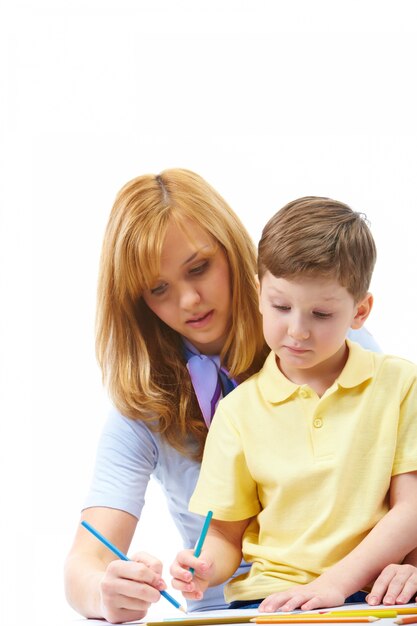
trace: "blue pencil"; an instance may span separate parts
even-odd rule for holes
[[[113,544],[107,539],[97,530],[86,521],[81,521],[81,525],[85,528],[92,534],[117,556],[122,560],[127,561],[131,560]],[[187,612],[184,607],[181,606],[178,601],[173,598],[170,594],[163,590],[159,593],[167,600],[176,608],[187,614]]]
[[[196,557],[199,557],[206,537],[211,520],[213,515],[213,511],[209,510],[207,514],[206,518],[201,531],[200,536],[196,544],[193,555]],[[190,572],[194,575],[194,568],[190,568]]]

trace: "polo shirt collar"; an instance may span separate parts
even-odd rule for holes
[[[344,388],[353,388],[373,377],[375,369],[374,360],[374,356],[372,352],[364,349],[358,344],[347,339],[346,342],[349,349],[349,356],[344,368],[335,383]],[[282,402],[298,391],[301,386],[287,379],[282,373],[277,366],[274,352],[271,351],[259,373],[259,386],[263,396],[266,400],[272,403],[277,403]]]
[[[288,379],[284,376],[277,366],[275,353],[271,351],[266,360],[259,374],[259,385],[261,393],[266,400],[272,403],[276,403],[283,402],[298,390],[299,386]]]
[[[341,387],[348,388],[356,387],[374,376],[375,370],[374,353],[363,348],[357,343],[347,339],[346,342],[349,349],[349,356],[344,368],[336,381]]]

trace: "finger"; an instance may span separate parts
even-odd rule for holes
[[[182,566],[187,569],[192,566],[196,562],[196,558],[194,555],[192,550],[182,550],[182,551],[178,553],[176,557],[174,562],[176,562]]]
[[[109,577],[115,579],[125,579],[129,581],[142,582],[157,588],[160,583],[161,579],[160,575],[142,563],[134,561],[127,561],[115,560],[108,565],[106,578]]]
[[[131,611],[126,609],[109,607],[110,608],[103,607],[103,615],[104,619],[110,623],[115,623],[135,621],[144,618],[146,614],[149,607],[143,609],[135,610]]]
[[[279,594],[273,594],[271,595],[266,597],[260,604],[258,608],[259,613],[260,612],[272,612],[276,609],[271,608],[273,605],[275,608],[275,603],[274,601],[275,597]]]
[[[412,601],[415,596],[417,592],[417,571],[414,573],[404,582],[401,590],[396,594],[393,592],[392,594],[395,598],[392,604],[402,604],[407,603]],[[385,597],[384,600],[385,603]]]
[[[106,599],[110,600],[112,604],[116,605],[120,608],[133,609],[139,609],[143,608],[144,604],[149,605],[149,604],[158,602],[161,596],[159,590],[155,587],[142,582],[138,582],[128,579],[121,578],[113,579],[107,577],[102,580],[101,586],[102,596]]]
[[[272,594],[263,600],[263,602],[259,605],[258,610],[261,612],[273,612],[280,608],[291,598],[291,594],[287,592],[282,592],[278,593]]]
[[[204,595],[202,591],[196,591],[192,593],[183,593],[184,597],[188,600],[200,600],[202,599]]]
[[[200,580],[205,580],[209,575],[210,567],[208,563],[204,559],[200,558],[199,559],[195,558],[192,566],[193,576],[202,579]]]
[[[282,605],[280,610],[287,612],[288,611],[292,611],[296,609],[301,607],[304,603],[309,602],[307,601],[311,600],[304,595],[300,594],[296,594],[291,598],[283,605]]]
[[[328,604],[322,600],[324,599],[319,597],[320,596],[315,596],[300,606],[301,610],[311,610],[324,607]]]
[[[384,604],[390,605],[391,604],[395,604],[397,599],[401,594],[404,590],[407,580],[408,576],[398,573],[391,581],[386,592],[383,597],[382,602]]]
[[[204,593],[208,586],[208,582],[202,580],[197,577],[192,577],[191,581],[185,583],[183,580],[173,579],[171,581],[171,586],[175,589],[182,592],[183,594],[187,593],[190,594],[200,593]]]
[[[189,569],[181,566],[178,562],[174,562],[170,568],[170,573],[173,579],[187,583],[192,582],[193,576]]]
[[[163,564],[160,560],[153,556],[145,552],[140,551],[132,555],[131,560],[142,563],[151,569],[155,572],[161,577],[163,569]]]
[[[183,560],[179,560],[178,562],[180,566],[187,570],[191,570],[194,574],[201,575],[208,569],[208,565],[204,558],[205,557],[196,557],[192,554],[187,554]]]
[[[114,623],[124,621],[131,621],[143,618],[146,614],[151,603],[139,598],[132,598],[127,595],[116,593],[113,591],[111,594],[101,593],[101,601],[103,608],[103,617],[108,621]]]
[[[204,592],[208,585],[206,584],[201,585],[199,579],[192,579],[190,582],[186,583],[184,581],[173,578],[171,581],[171,587],[176,590],[180,591],[185,598],[191,600],[199,600],[203,598]]]
[[[153,588],[144,586],[144,588],[139,588],[142,586],[137,586],[136,590],[138,597],[131,595],[131,590],[125,588],[121,593],[114,597],[114,599],[120,608],[128,610],[147,610],[151,604],[157,603],[161,597],[157,592],[156,595],[152,596],[152,592],[156,592]]]
[[[382,572],[374,583],[370,592],[365,599],[368,604],[373,605],[381,604],[384,596],[391,582],[395,575],[396,571],[392,566],[387,566]]]
[[[175,559],[170,566],[170,574],[174,577],[178,577],[178,573],[185,571],[189,571],[190,568],[195,561],[195,556],[194,558],[191,550],[184,550],[177,554]]]
[[[171,583],[172,588],[173,588],[185,594],[186,593],[192,593],[198,590],[198,585],[196,585],[195,581],[192,580],[187,582],[182,580],[183,579],[172,578]]]
[[[202,559],[191,557],[192,558],[187,558],[186,563],[179,561],[174,561],[170,568],[170,573],[172,577],[185,582],[190,582],[195,577],[205,580],[208,577],[210,568],[208,564]],[[193,572],[189,570],[192,568]]]

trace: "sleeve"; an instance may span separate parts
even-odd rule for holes
[[[190,501],[189,510],[204,515],[211,509],[215,518],[224,521],[234,521],[246,519],[258,514],[261,507],[258,499],[256,483],[253,479],[247,466],[241,436],[238,430],[224,410],[221,402],[217,410],[207,438],[199,477],[196,488]]]
[[[415,369],[415,375],[410,378],[404,388],[400,409],[398,433],[395,458],[393,466],[392,475],[410,472],[417,471],[417,366]]]
[[[366,349],[376,352],[380,353],[382,352],[381,348],[372,335],[365,327],[358,329],[350,329],[347,334],[347,338],[357,343]]]
[[[155,468],[158,458],[158,449],[152,433],[142,421],[126,418],[113,409],[110,414],[101,434],[98,446],[94,471],[90,489],[84,504],[83,508],[98,507],[107,507],[126,511],[139,519],[144,503],[145,492],[151,475]]]

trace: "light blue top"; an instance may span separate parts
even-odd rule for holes
[[[371,334],[365,327],[357,330],[350,329],[347,334],[347,338],[360,344],[364,348],[376,352],[382,352],[381,348],[377,343],[374,338]]]
[[[184,547],[194,549],[204,522],[204,517],[188,512],[188,503],[196,484],[200,468],[200,464],[182,455],[165,441],[158,433],[154,433],[141,421],[124,417],[116,409],[112,409],[100,438],[92,484],[83,508],[94,507],[108,507],[123,510],[139,518],[143,507],[146,489],[151,475],[158,481],[165,494],[169,510],[182,539]],[[226,608],[222,586],[208,589],[202,601],[188,601],[188,610]],[[247,564],[239,573],[243,573],[248,566]]]
[[[166,497],[169,510],[176,526],[182,538],[184,547],[193,549],[199,536],[204,521],[204,517],[188,512],[188,503],[196,484],[200,468],[200,464],[182,455],[165,441],[159,434],[151,431],[143,422],[124,417],[116,409],[112,409],[105,425],[99,442],[93,480],[83,508],[96,507],[107,507],[126,511],[139,519],[144,503],[147,486],[151,476],[158,481]],[[202,601],[188,601],[188,610],[220,609],[226,607],[223,595],[223,585],[208,589]],[[348,337],[368,349],[381,351],[369,331],[362,329],[358,331],[350,331]],[[237,573],[242,573],[250,566],[243,564]]]

